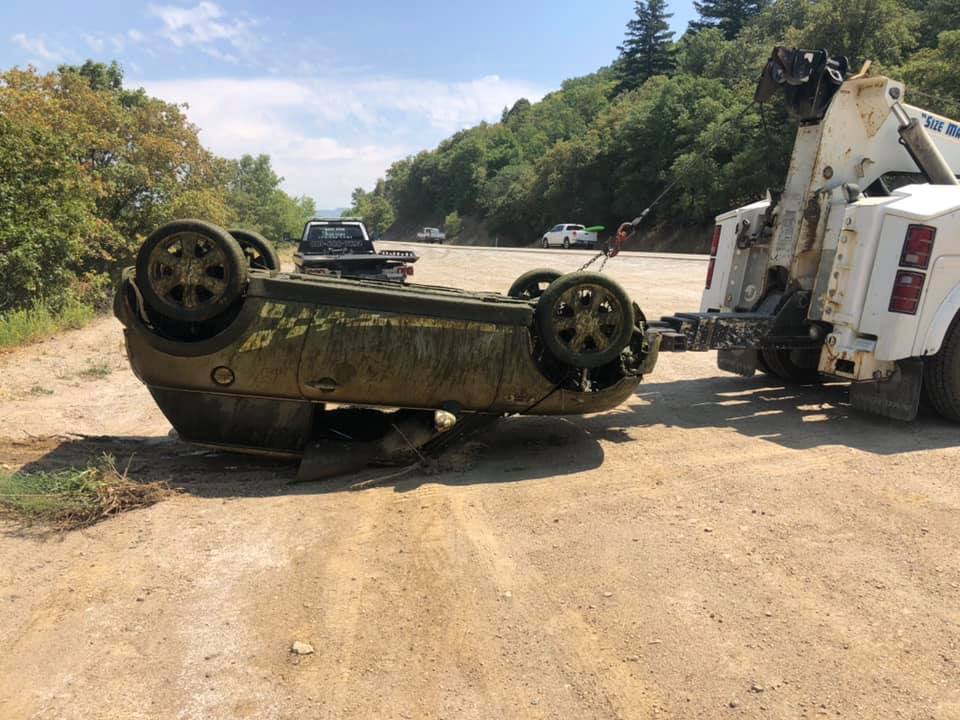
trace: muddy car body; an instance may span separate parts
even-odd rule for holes
[[[325,421],[345,406],[371,407],[390,419],[400,412],[442,411],[457,419],[473,414],[574,414],[611,409],[629,397],[655,360],[655,351],[647,346],[636,307],[607,297],[604,281],[588,273],[581,274],[594,293],[589,304],[615,303],[618,318],[631,324],[626,335],[610,339],[622,348],[601,347],[603,340],[581,347],[585,367],[573,367],[557,359],[538,331],[538,299],[444,288],[292,274],[241,267],[227,270],[243,276],[241,293],[227,303],[211,295],[202,302],[215,306],[207,309],[176,307],[192,294],[185,289],[157,298],[180,275],[195,278],[195,267],[211,263],[231,239],[205,223],[190,221],[162,228],[145,243],[136,267],[125,270],[114,311],[123,324],[130,365],[183,439],[218,448],[297,456],[319,437],[353,437]],[[583,300],[583,321],[571,310],[558,324],[597,327]],[[215,281],[200,280],[213,289],[232,285],[235,278],[216,272]],[[204,319],[183,320],[191,313]]]

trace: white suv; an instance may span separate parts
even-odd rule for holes
[[[566,249],[575,246],[594,247],[597,242],[597,234],[593,232],[586,232],[585,226],[577,224],[564,224],[556,225],[544,234],[541,241],[541,247],[548,248],[554,246],[561,246]]]

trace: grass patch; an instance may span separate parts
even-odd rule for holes
[[[33,385],[29,391],[31,395],[36,396],[53,395],[54,391],[43,386],[39,385]]]
[[[137,483],[118,470],[112,457],[106,454],[83,469],[72,468],[54,472],[11,473],[0,471],[0,513],[24,525],[44,524],[56,530],[68,530],[90,526],[102,520],[129,510],[150,506],[167,497],[172,492],[165,483]]]
[[[43,304],[32,308],[12,311],[0,316],[0,349],[17,347],[29,343],[38,341],[55,334],[64,329],[76,329],[82,327],[95,317],[94,308],[72,299],[60,311],[54,312]]]
[[[79,372],[79,375],[88,379],[101,379],[108,376],[112,373],[112,369],[107,362],[101,362],[90,366]]]

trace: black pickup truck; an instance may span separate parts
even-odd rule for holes
[[[295,271],[299,273],[371,280],[382,280],[402,283],[415,272],[412,265],[420,258],[412,251],[383,251],[377,252],[362,221],[350,218],[312,219],[306,223],[298,249],[294,256]]]

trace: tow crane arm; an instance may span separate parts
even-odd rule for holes
[[[882,76],[850,75],[846,58],[831,58],[824,50],[810,51],[779,47],[774,49],[758,84],[755,99],[761,103],[782,89],[789,109],[798,117],[800,124],[784,189],[772,197],[760,223],[738,222],[728,230],[736,233],[736,258],[716,258],[719,290],[705,293],[701,312],[676,314],[650,326],[664,351],[719,351],[721,368],[751,375],[758,365],[758,349],[775,348],[816,354],[830,328],[822,299],[826,286],[832,261],[842,208],[866,194],[887,194],[882,178],[889,173],[923,173],[931,184],[956,185],[960,164],[960,123],[904,103],[904,84]]]

